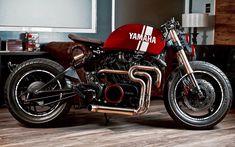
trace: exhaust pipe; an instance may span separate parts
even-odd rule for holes
[[[104,91],[104,97],[107,102],[113,104],[118,104],[123,100],[124,96],[124,91],[122,87],[120,85],[116,84],[112,84],[112,85],[107,86]]]
[[[162,75],[160,70],[156,67],[148,66],[144,66],[134,65],[136,66],[132,66],[129,70],[128,72],[129,76],[130,77],[134,75],[134,71],[138,70],[141,71],[151,71],[155,72],[156,76],[157,74],[157,80],[153,83],[158,87],[156,88],[160,88],[161,84]]]
[[[93,112],[108,113],[116,114],[129,115],[133,116],[134,115],[139,115],[143,114],[147,112],[150,106],[150,101],[152,85],[152,77],[146,72],[142,72],[145,71],[154,71],[157,75],[157,79],[155,83],[159,89],[161,82],[161,73],[159,69],[155,67],[144,66],[140,66],[136,65],[131,67],[127,73],[127,71],[115,70],[105,69],[101,70],[98,72],[99,74],[103,73],[120,74],[128,74],[130,80],[141,85],[141,91],[140,95],[139,106],[137,109],[119,108],[115,107],[111,107],[95,105],[90,105],[88,106],[88,110]],[[147,79],[147,84],[140,78],[135,77],[135,76],[139,76],[144,77]]]
[[[122,108],[110,107],[95,105],[89,105],[88,108],[89,111],[95,112],[106,113],[119,114],[124,115],[128,115],[132,116],[136,114],[137,114],[134,109],[128,109]]]

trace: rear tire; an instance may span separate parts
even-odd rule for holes
[[[13,117],[23,124],[27,126],[34,127],[41,127],[50,125],[63,116],[67,112],[69,111],[71,105],[69,101],[62,101],[46,106],[42,105],[44,104],[61,98],[61,93],[59,96],[51,98],[51,99],[28,102],[26,101],[34,97],[29,91],[31,90],[35,90],[52,79],[59,74],[64,71],[64,68],[59,64],[53,61],[46,59],[38,58],[36,59],[29,60],[22,63],[14,69],[14,70],[9,76],[6,83],[5,88],[5,100],[9,110]],[[62,77],[48,86],[48,90],[60,89],[64,88],[65,83]]]
[[[184,125],[186,128],[193,129],[210,129],[221,121],[226,115],[231,106],[233,97],[232,90],[229,80],[226,76],[220,69],[213,65],[209,63],[198,61],[194,61],[190,63],[190,64],[194,72],[195,77],[198,83],[200,88],[205,96],[204,98],[200,98],[195,95],[191,94],[193,92],[187,91],[187,86],[185,86],[187,75],[183,75],[183,68],[182,66],[176,69],[173,73],[169,79],[169,81],[166,85],[164,95],[164,100],[166,108],[171,117],[180,124]]]

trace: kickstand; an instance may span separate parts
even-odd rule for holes
[[[110,121],[110,117],[108,117],[107,113],[104,113],[105,121],[105,125],[109,125],[108,124]]]

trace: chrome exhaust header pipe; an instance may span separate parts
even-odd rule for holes
[[[129,76],[130,80],[141,85],[141,90],[139,102],[139,107],[136,109],[129,109],[125,108],[111,107],[95,105],[90,105],[88,106],[88,110],[93,112],[108,113],[118,114],[127,115],[139,115],[143,114],[147,112],[150,106],[150,101],[152,85],[152,77],[146,72],[143,71],[154,71],[157,75],[157,79],[155,82],[156,86],[159,88],[161,84],[161,80],[162,76],[161,75],[161,71],[157,68],[156,67],[144,66],[135,65],[130,68],[129,71],[103,69],[98,72],[99,74],[103,73],[110,74],[126,74]],[[139,77],[144,77],[147,79],[147,84],[140,78]],[[138,77],[137,77],[135,76],[140,76]]]
[[[95,105],[89,105],[88,108],[89,111],[95,112],[106,113],[119,114],[124,115],[128,115],[132,116],[136,114],[137,114],[134,109],[128,109],[122,108],[110,107]]]
[[[133,75],[133,73],[135,70],[142,71],[151,71],[155,72],[156,76],[157,74],[157,80],[153,83],[158,87],[156,88],[160,88],[161,84],[162,75],[160,70],[156,67],[149,66],[145,66],[135,65],[136,66],[132,66],[129,70],[128,72],[129,76],[129,77]]]

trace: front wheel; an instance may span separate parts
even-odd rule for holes
[[[220,122],[224,118],[231,106],[232,102],[232,91],[230,83],[224,73],[220,69],[213,65],[209,63],[198,61],[194,61],[190,63],[190,64],[194,72],[194,75],[197,81],[203,96],[199,96],[198,92],[191,85],[191,81],[188,75],[184,74],[182,67],[178,67],[172,75],[165,89],[165,105],[168,112],[172,118],[181,124],[191,129],[207,129],[211,128]]]

